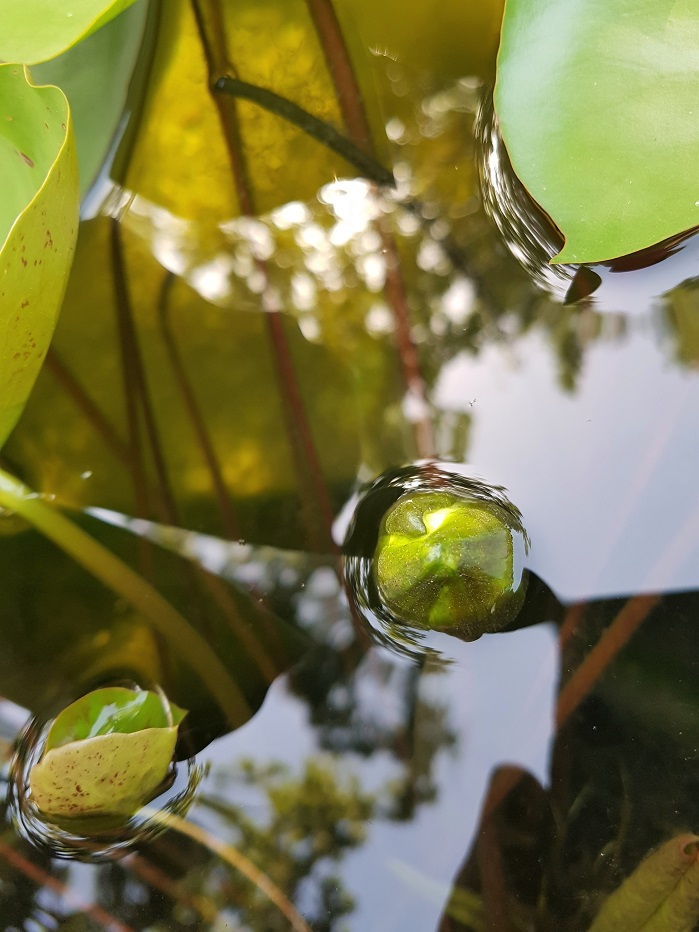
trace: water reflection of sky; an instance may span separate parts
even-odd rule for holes
[[[546,785],[558,666],[556,632],[552,625],[539,625],[504,637],[488,636],[468,645],[440,635],[433,643],[455,662],[421,678],[420,696],[449,707],[449,720],[457,739],[455,747],[438,755],[433,776],[438,791],[434,802],[420,806],[412,820],[402,823],[375,821],[370,824],[367,842],[346,857],[342,870],[343,882],[352,893],[361,893],[351,919],[353,929],[407,928],[434,929],[443,908],[454,869],[471,844],[491,772],[504,762],[521,764]],[[236,786],[228,777],[235,761],[248,755],[260,762],[286,762],[296,771],[304,759],[318,752],[317,735],[307,719],[307,707],[289,692],[283,678],[272,686],[259,713],[241,728],[211,745],[205,753],[213,765],[210,778],[202,787],[202,794],[215,787],[230,800],[249,803],[249,789]],[[377,788],[396,775],[395,762],[380,751],[367,759],[349,755],[342,756],[343,772],[359,774],[364,788]],[[195,807],[191,816],[198,820],[203,814]]]
[[[486,341],[478,355],[463,352],[444,362],[431,397],[437,413],[455,412],[472,418],[468,447],[460,455],[484,477],[503,483],[525,515],[534,541],[533,567],[564,598],[597,597],[635,591],[668,590],[696,586],[699,561],[699,533],[686,522],[699,506],[687,464],[696,461],[699,444],[698,384],[693,372],[668,365],[667,340],[657,338],[668,329],[655,295],[686,275],[694,251],[691,245],[658,265],[632,273],[603,273],[592,307],[628,313],[626,337],[612,344],[597,339],[586,347],[582,373],[574,392],[563,393],[556,381],[550,347],[541,332],[508,338],[506,318],[498,322],[505,339]],[[391,215],[403,235],[414,235],[420,227],[414,215],[377,196],[365,182],[356,180],[325,186],[314,209],[296,202],[280,207],[266,218],[239,218],[221,226],[221,253],[203,261],[188,225],[138,199],[123,201],[117,211],[126,207],[125,222],[151,241],[154,252],[165,266],[185,277],[212,302],[246,301],[239,289],[244,281],[248,299],[295,314],[302,334],[312,342],[323,342],[323,324],[316,307],[320,290],[346,294],[348,269],[376,299],[366,312],[365,331],[377,337],[391,334],[395,322],[380,293],[385,281],[385,264],[374,223],[381,214]],[[474,286],[470,279],[450,270],[434,232],[423,229],[416,264],[449,282],[440,298],[423,295],[434,306],[430,319],[431,338],[437,346],[447,327],[463,327],[473,311]],[[275,256],[282,276],[260,296],[256,280],[262,274],[255,263]],[[426,417],[425,403],[407,390],[401,412],[407,422]],[[281,249],[275,238],[293,230],[293,240]]]
[[[473,413],[473,425],[469,440],[468,461],[478,473],[506,486],[513,501],[521,508],[533,545],[529,564],[565,599],[593,598],[631,592],[691,588],[697,585],[699,569],[699,492],[692,464],[699,460],[699,380],[695,373],[669,366],[651,329],[636,329],[626,340],[612,344],[599,342],[589,347],[575,393],[563,393],[558,389],[550,347],[540,333],[527,334],[514,347],[488,346],[477,356],[462,353],[445,364],[435,387],[434,400],[439,409]]]

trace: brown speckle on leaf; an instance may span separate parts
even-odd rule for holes
[[[20,151],[19,153],[24,162],[30,167],[34,167],[35,165],[34,161],[25,153]]]

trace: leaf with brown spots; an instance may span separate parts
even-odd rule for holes
[[[154,795],[166,776],[174,751],[179,725],[186,712],[152,692],[114,687],[92,691],[65,708],[55,720],[48,735],[42,760],[31,769],[30,782],[33,800],[45,814],[61,817],[96,815],[131,815]]]
[[[23,409],[47,352],[65,289],[74,251],[78,218],[78,183],[76,158],[67,100],[59,88],[33,86],[28,72],[19,65],[0,65],[0,177],[4,180],[0,189],[0,446],[5,441]]]

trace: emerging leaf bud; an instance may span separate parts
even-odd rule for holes
[[[388,511],[383,520],[374,557],[374,578],[382,603],[398,620],[420,627],[445,631],[467,640],[474,640],[484,633],[502,629],[514,619],[524,600],[526,577],[519,555],[523,548],[523,531],[504,507],[479,499],[442,491],[415,491],[403,495]]]

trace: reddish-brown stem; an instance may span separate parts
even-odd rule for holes
[[[373,154],[373,141],[360,90],[338,18],[331,0],[306,0],[307,5],[322,47],[328,69],[332,77],[344,123],[350,138],[368,154]]]
[[[172,524],[177,524],[177,511],[151,402],[141,353],[135,326],[127,279],[120,228],[116,222],[112,220],[112,256],[114,264],[117,299],[116,303],[118,323],[126,383],[125,391],[134,409],[128,408],[133,435],[138,438],[139,469],[143,471],[145,488],[145,472],[138,420],[138,402],[144,417],[146,432],[158,480],[158,504],[161,517]],[[186,572],[190,587],[192,611],[198,614],[200,625],[204,617],[196,581],[196,573],[188,566]],[[163,670],[167,672],[170,665],[170,656],[165,641],[159,633],[155,632],[156,640]],[[152,579],[154,573],[152,550],[146,538],[140,538],[144,559],[148,560]]]
[[[14,869],[23,874],[35,883],[52,891],[67,902],[71,907],[88,916],[104,928],[110,932],[136,932],[133,928],[120,922],[97,904],[87,903],[75,892],[55,877],[25,857],[9,845],[0,840],[0,854]]]
[[[184,885],[170,877],[150,860],[140,855],[132,855],[120,863],[125,867],[155,889],[159,890],[174,902],[181,904],[186,908],[197,912],[208,927],[214,925],[219,914],[219,910],[209,898],[189,891]]]
[[[415,441],[419,458],[433,457],[435,452],[432,422],[428,410],[425,387],[418,353],[411,333],[410,318],[404,282],[400,271],[399,260],[393,238],[379,224],[387,261],[385,291],[389,305],[392,309],[396,326],[395,333],[395,340],[405,385],[422,410],[415,421]]]
[[[237,524],[214,450],[204,424],[169,322],[168,305],[169,288],[175,277],[168,272],[161,289],[159,304],[159,315],[166,349],[188,412],[207,462],[224,520],[233,539],[238,537]],[[198,581],[205,587],[235,634],[266,681],[271,683],[278,672],[258,638],[255,630],[250,628],[241,618],[237,608],[225,585],[213,575],[197,567],[192,574],[192,584],[196,591]],[[179,519],[174,497],[169,489],[169,483],[165,463],[163,461],[159,470],[160,482],[169,491],[165,498],[165,506],[169,523],[179,526]],[[259,603],[259,612],[264,615],[266,608],[260,598]],[[195,590],[196,603],[201,602]]]
[[[556,711],[556,722],[558,729],[562,728],[579,705],[589,694],[592,689],[641,624],[662,599],[659,595],[640,595],[628,599],[611,624],[572,675],[559,694]]]
[[[142,462],[143,452],[140,446],[140,435],[138,429],[138,401],[145,421],[146,432],[158,480],[161,517],[165,522],[175,526],[179,525],[178,511],[171,485],[148,388],[145,371],[134,323],[127,283],[122,244],[118,230],[113,235],[112,246],[115,275],[118,282],[117,311],[125,374],[128,386],[127,397],[130,403],[131,433],[139,438],[139,454]],[[200,623],[204,621],[203,604],[200,594],[199,581],[207,588],[234,632],[268,681],[274,679],[277,671],[253,632],[248,630],[229,594],[211,575],[197,568],[187,566],[186,573],[189,579],[193,607],[200,613]],[[161,293],[161,306],[166,300]],[[167,657],[163,654],[164,664]]]
[[[305,408],[284,328],[282,316],[276,311],[265,313],[265,320],[275,359],[282,405],[284,411],[301,490],[308,486],[308,493],[302,495],[302,505],[305,511],[311,546],[322,553],[331,545],[331,528],[333,520],[333,512],[322,470],[306,415]]]
[[[578,603],[574,603],[569,606],[563,619],[558,638],[559,644],[559,651],[562,655],[564,649],[578,630],[584,616],[587,605],[584,601]]]
[[[386,260],[386,273],[385,294],[395,320],[395,341],[405,385],[422,410],[415,422],[415,442],[418,456],[423,459],[433,456],[435,452],[433,430],[427,406],[425,386],[418,353],[411,334],[410,317],[405,286],[400,269],[400,262],[394,237],[380,221],[378,227]],[[328,69],[331,75],[347,132],[353,143],[372,156],[374,151],[369,125],[360,90],[340,25],[331,0],[306,0],[307,5],[322,47]]]
[[[113,227],[112,248],[116,279],[120,282],[117,303],[117,312],[124,365],[128,380],[127,394],[133,401],[134,434],[140,438],[138,427],[139,407],[144,419],[146,434],[158,482],[158,514],[161,521],[174,525],[178,524],[178,514],[148,388],[143,361],[136,331],[127,281],[122,242],[118,227]],[[198,614],[200,625],[204,622],[205,618],[197,584],[197,571],[187,563],[185,570],[190,589],[192,609]],[[163,643],[159,641],[160,650],[163,664],[167,668],[168,656]],[[139,447],[143,469],[143,450]]]
[[[158,479],[159,509],[161,519],[167,520],[175,514],[175,505],[149,392],[138,337],[135,329],[132,305],[128,289],[120,230],[113,226],[112,248],[116,277],[120,283],[117,310],[122,349],[129,380],[128,393],[133,399],[134,410],[133,417],[137,420],[139,404],[143,417],[148,441]]]
[[[130,299],[126,283],[126,275],[118,220],[113,218],[110,222],[110,241],[113,275],[113,282],[118,333],[121,356],[124,400],[125,404],[128,435],[129,462],[134,492],[135,512],[138,517],[148,517],[150,512],[148,491],[139,422],[137,400],[134,388],[135,383],[134,362],[128,337],[128,326]],[[151,547],[145,539],[141,537],[140,554],[143,573],[151,579],[154,571]]]
[[[243,145],[239,130],[236,101],[227,95],[212,94],[212,98],[218,112],[220,124],[224,137],[233,174],[234,182],[242,215],[251,216],[255,213],[251,187],[245,162]],[[211,87],[219,76],[235,70],[229,61],[225,40],[225,27],[220,8],[217,3],[210,0],[192,0],[192,6],[207,65]]]
[[[333,512],[298,383],[281,316],[273,307],[266,287],[262,303],[266,305],[265,322],[273,352],[280,385],[280,393],[309,536],[310,545],[318,550],[325,550],[331,541],[330,530],[333,518]],[[239,127],[236,101],[232,96],[213,93],[213,97],[226,143],[242,215],[254,216],[256,212],[252,187],[249,179]],[[207,63],[212,89],[219,77],[234,70],[229,60],[225,43],[225,30],[218,3],[213,0],[191,0]],[[268,277],[266,264],[258,260],[257,265],[267,283]]]
[[[129,462],[129,452],[126,445],[116,432],[103,413],[89,396],[84,388],[65,364],[55,349],[50,348],[45,359],[46,367],[66,393],[71,398],[95,431],[103,440],[117,460],[123,465],[128,466]]]
[[[224,531],[231,540],[240,538],[240,530],[231,500],[212,441],[203,418],[173,331],[171,326],[168,301],[170,289],[176,278],[168,271],[163,282],[159,302],[159,315],[164,343],[174,376],[210,475],[213,488],[218,504]]]

